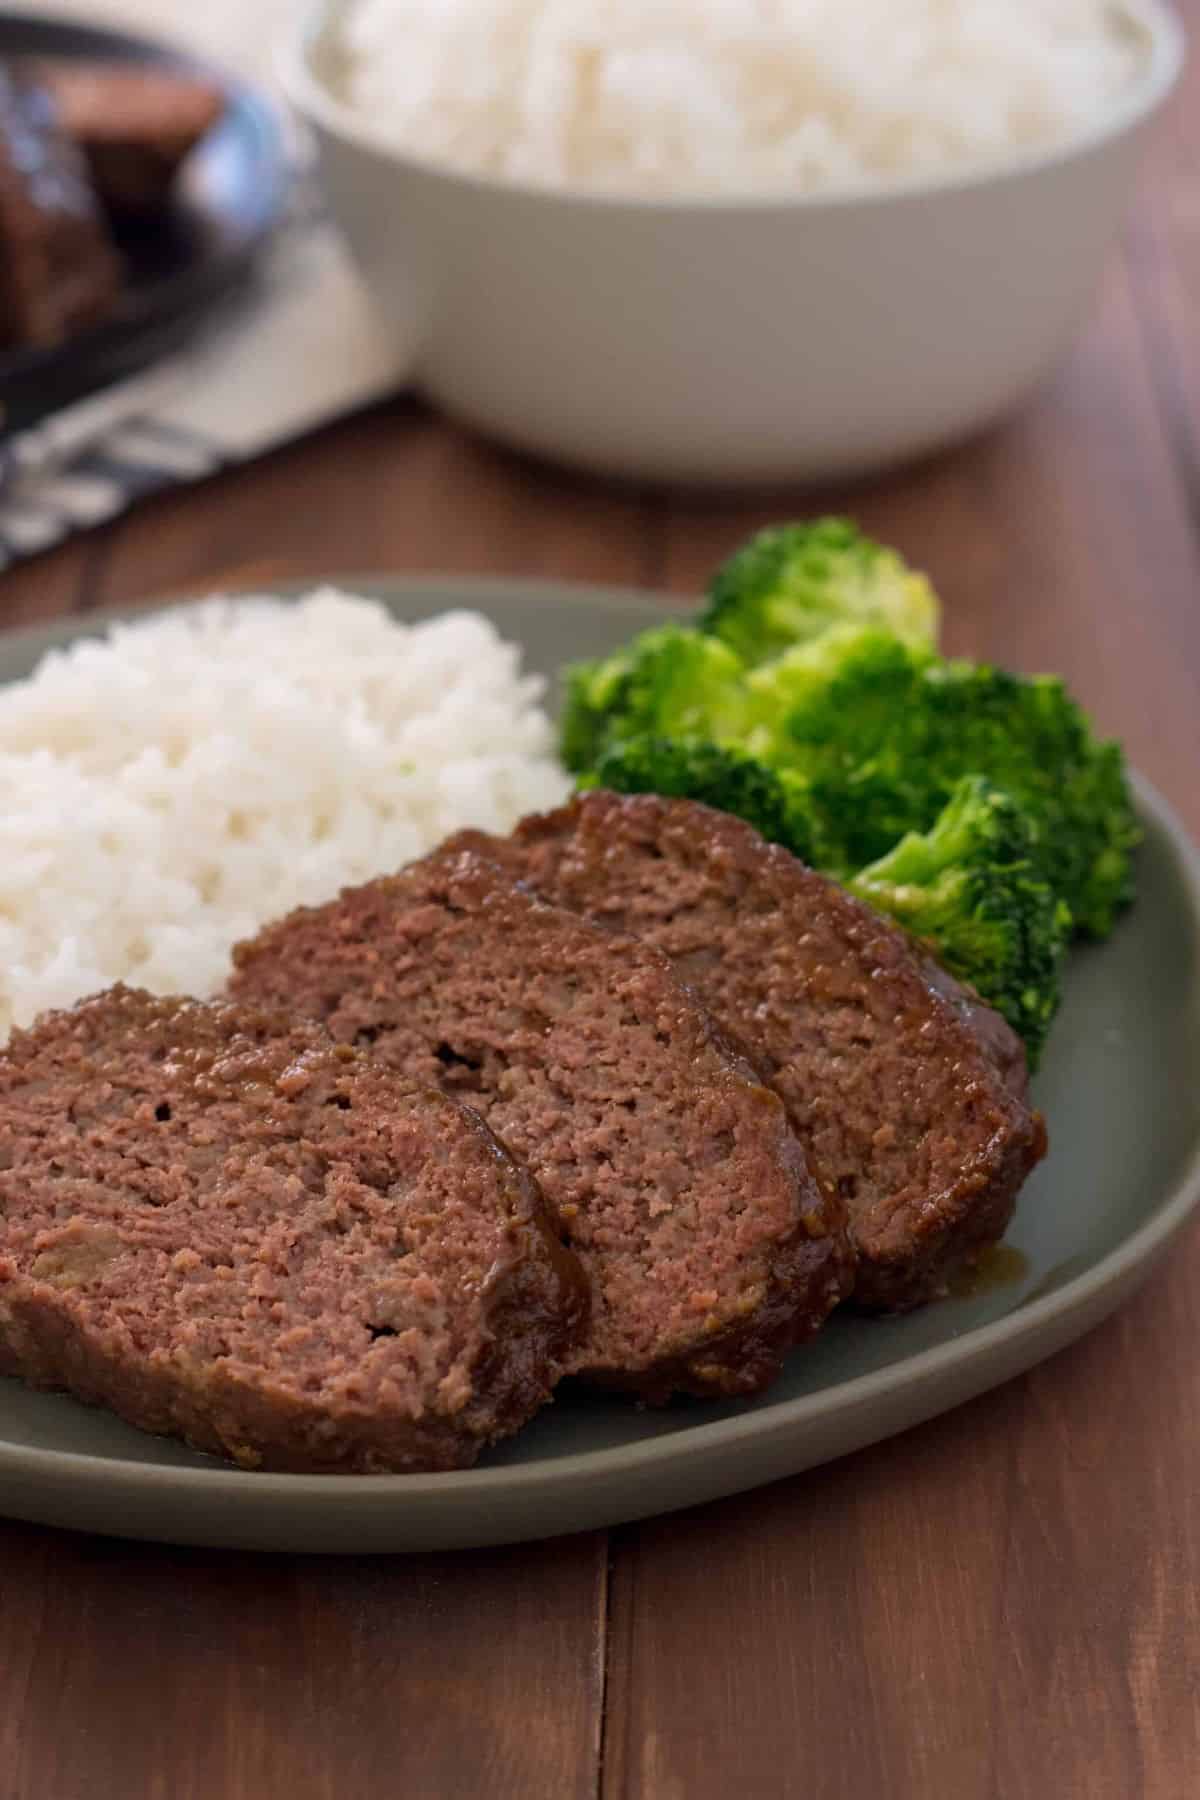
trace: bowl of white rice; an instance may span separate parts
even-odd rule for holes
[[[1177,16],[1158,0],[603,0],[320,0],[284,56],[289,93],[315,131],[332,206],[416,385],[450,413],[520,449],[619,478],[726,487],[856,476],[953,442],[1004,415],[1039,382],[1085,313],[1128,201],[1144,131],[1175,83],[1185,51]]]

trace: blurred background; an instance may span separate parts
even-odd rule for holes
[[[889,472],[1010,417],[1045,380],[1089,313],[1119,234],[1148,229],[1151,187],[1127,225],[1135,176],[1183,61],[1176,14],[1152,0],[1106,9],[1086,0],[1044,0],[1015,11],[969,3],[950,15],[917,3],[891,39],[886,8],[800,8],[777,42],[767,14],[710,1],[642,23],[637,7],[612,10],[457,0],[412,14],[396,0],[188,8],[173,0],[88,0],[47,20],[28,2],[2,14],[0,52],[30,91],[9,106],[58,109],[62,156],[84,151],[79,203],[96,213],[13,266],[35,293],[38,253],[77,268],[28,318],[16,313],[0,368],[4,413],[0,558],[15,563],[172,485],[262,455],[398,390],[421,394],[446,415],[520,452],[627,485],[722,493],[827,485]]]

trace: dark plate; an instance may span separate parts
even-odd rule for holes
[[[30,56],[120,60],[177,68],[211,81],[227,94],[226,114],[183,166],[170,206],[151,227],[125,233],[119,240],[129,271],[127,290],[114,318],[55,349],[0,353],[0,403],[5,431],[19,430],[76,399],[145,367],[183,342],[247,279],[256,257],[282,213],[287,185],[287,168],[279,117],[270,101],[225,72],[151,40],[65,21],[0,12],[0,59]]]
[[[838,1315],[815,1342],[791,1355],[780,1383],[752,1403],[640,1410],[615,1395],[569,1393],[472,1471],[418,1476],[313,1476],[247,1473],[132,1428],[107,1414],[0,1378],[0,1513],[56,1525],[180,1543],[302,1551],[376,1552],[486,1545],[600,1527],[709,1500],[802,1471],[906,1428],[1003,1382],[1081,1336],[1133,1292],[1200,1204],[1200,862],[1176,818],[1147,785],[1136,787],[1147,838],[1140,859],[1140,901],[1107,943],[1072,956],[1065,999],[1035,1091],[1050,1124],[1051,1152],[1022,1192],[1004,1263],[972,1291],[896,1320]],[[571,657],[608,654],[642,626],[679,618],[632,596],[569,586],[423,579],[344,583],[379,595],[399,619],[414,620],[451,606],[479,608],[525,650],[527,666],[551,676]],[[25,676],[47,649],[101,628],[95,618],[0,638],[0,683]]]

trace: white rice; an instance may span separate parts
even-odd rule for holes
[[[344,70],[341,95],[402,149],[427,160],[540,185],[654,194],[832,190],[862,180],[959,167],[1067,138],[1102,115],[1145,65],[1145,32],[1110,0],[352,0],[335,46]]]
[[[120,628],[47,657],[31,678],[0,692],[0,1037],[48,1007],[64,1005],[120,979],[162,992],[210,993],[223,983],[233,942],[295,905],[323,901],[344,885],[396,867],[465,825],[506,831],[522,813],[559,803],[570,786],[554,758],[541,678],[520,674],[520,652],[479,615],[454,611],[406,628],[373,603],[324,590],[291,607],[267,600],[219,601]]]

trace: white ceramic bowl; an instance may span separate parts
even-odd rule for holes
[[[1183,62],[1183,30],[1160,0],[1119,0],[1146,39],[1145,73],[1089,131],[1056,148],[953,175],[871,184],[824,197],[650,200],[550,191],[464,174],[399,152],[335,96],[337,0],[324,0],[284,55],[289,97],[315,130],[332,207],[418,387],[449,412],[503,441],[557,460],[625,478],[729,486],[854,476],[952,442],[1004,414],[1032,388],[1063,347],[1093,294],[1129,195],[1144,129],[1171,89]]]

